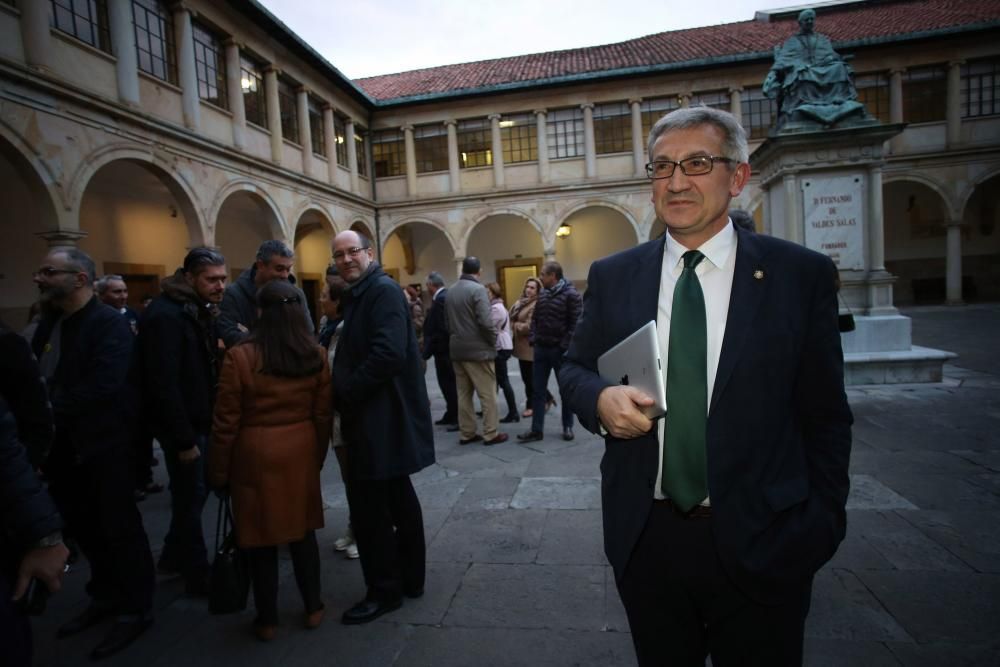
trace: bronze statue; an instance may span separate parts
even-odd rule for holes
[[[763,93],[779,103],[779,115],[772,133],[815,129],[816,124],[828,128],[848,118],[872,122],[862,103],[858,101],[851,68],[833,48],[829,38],[814,31],[816,13],[811,8],[799,13],[800,32],[775,48],[774,63],[763,84]]]

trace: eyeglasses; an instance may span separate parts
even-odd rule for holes
[[[359,256],[363,252],[367,250],[367,248],[357,247],[347,248],[347,251],[337,251],[333,253],[332,257],[335,262],[343,261],[346,255],[352,258]]]
[[[53,267],[44,267],[32,273],[32,277],[36,278],[40,276],[47,278],[50,278],[56,275],[63,274],[75,274],[81,272],[78,270],[57,269]]]
[[[647,178],[654,180],[669,178],[674,175],[675,167],[679,166],[683,174],[687,176],[694,176],[707,174],[711,172],[715,162],[733,163],[737,161],[730,158],[717,156],[706,155],[704,156],[694,156],[680,161],[656,160],[645,165]]]

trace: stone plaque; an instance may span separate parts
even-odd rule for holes
[[[827,177],[823,176],[804,178],[802,182],[806,247],[828,255],[834,262],[839,270],[864,270],[863,233],[863,190],[864,180],[861,174],[847,176]]]

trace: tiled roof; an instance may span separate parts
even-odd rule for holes
[[[466,94],[479,90],[594,75],[635,68],[654,68],[670,64],[695,63],[707,59],[769,54],[774,46],[798,31],[796,13],[792,12],[770,20],[754,20],[655,34],[614,44],[526,55],[430,68],[358,79],[354,82],[378,101]],[[827,7],[817,6],[817,31],[829,36],[835,44],[854,44],[988,23],[996,25],[1000,22],[1000,0],[902,0],[885,2],[872,1]]]

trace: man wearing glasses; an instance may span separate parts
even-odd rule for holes
[[[560,373],[561,392],[587,429],[604,434],[607,448],[601,465],[605,547],[628,616],[640,665],[703,665],[708,654],[717,667],[739,664],[780,666],[801,664],[804,621],[808,612],[813,575],[833,554],[844,536],[852,416],[844,393],[841,342],[837,327],[836,270],[829,258],[790,243],[736,228],[727,213],[731,199],[741,193],[750,176],[745,132],[729,113],[699,106],[673,111],[654,124],[648,143],[653,206],[667,228],[667,235],[592,264],[582,315]],[[656,321],[667,394],[667,415],[652,422],[639,410],[654,401],[634,387],[609,384],[596,373],[597,357],[652,319]]]
[[[149,544],[133,495],[133,474],[128,451],[136,405],[127,379],[134,338],[127,321],[115,309],[100,302],[94,294],[95,264],[87,254],[75,248],[54,248],[34,274],[44,314],[31,343],[48,386],[55,422],[55,439],[44,468],[49,480],[49,489],[68,527],[91,565],[87,591],[91,599],[89,607],[57,630],[57,638],[75,635],[113,615],[117,619],[101,643],[92,651],[91,658],[103,658],[123,649],[152,624],[153,564]]]
[[[403,597],[418,598],[424,591],[426,549],[421,508],[409,476],[434,463],[433,431],[422,361],[409,308],[402,288],[380,268],[368,238],[352,230],[336,235],[332,244],[334,266],[350,286],[343,313],[343,327],[337,346],[332,371],[334,407],[341,415],[341,431],[348,451],[348,501],[367,590],[365,598],[343,613],[343,624],[365,624],[401,606]]]

